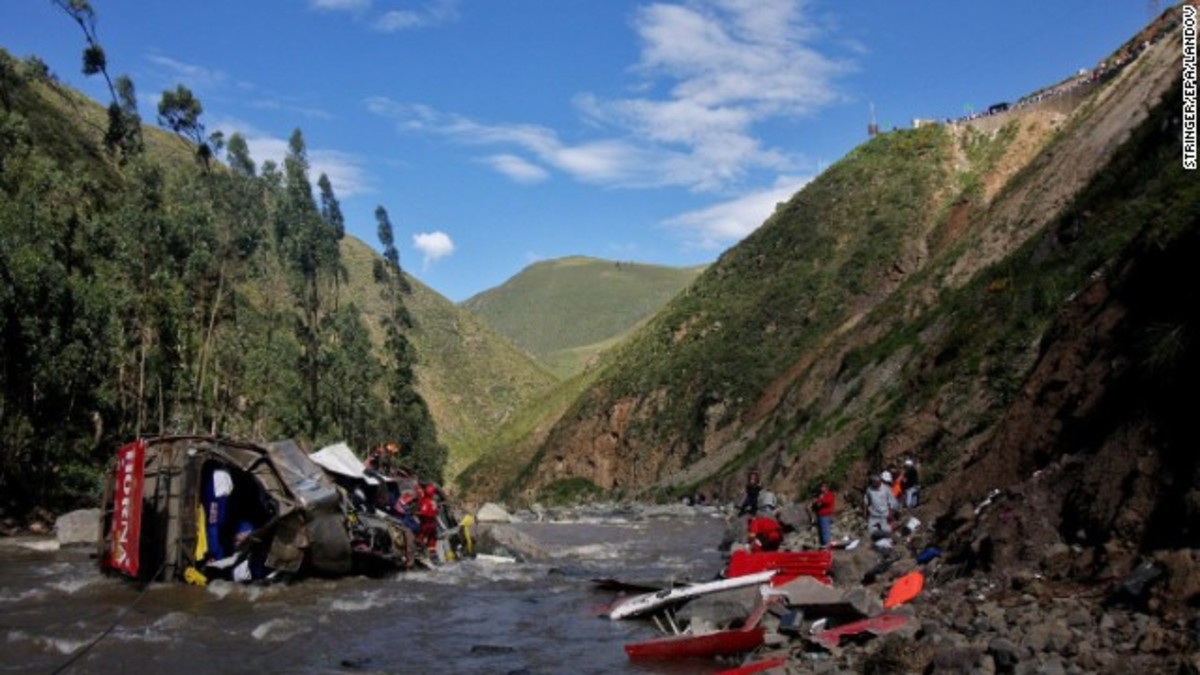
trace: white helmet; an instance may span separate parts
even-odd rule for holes
[[[759,507],[765,509],[774,509],[777,505],[776,497],[774,493],[768,490],[769,491],[764,491],[760,494],[758,502]]]
[[[881,473],[880,477],[882,481],[889,484],[893,482],[893,477],[890,471],[885,470]]]

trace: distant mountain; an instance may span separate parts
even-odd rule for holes
[[[605,260],[587,257],[569,257],[532,264],[500,286],[481,293],[463,302],[462,307],[478,315],[515,344],[541,361],[560,377],[567,377],[583,370],[598,353],[620,342],[634,328],[653,315],[700,274],[704,267],[680,268]]]

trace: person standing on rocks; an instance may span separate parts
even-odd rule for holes
[[[816,498],[811,502],[810,507],[815,516],[818,529],[820,547],[825,548],[830,547],[832,535],[832,521],[836,500],[835,493],[831,490],[826,482],[822,482],[819,486]]]
[[[911,509],[917,507],[919,500],[919,473],[913,458],[907,458],[904,462],[903,476],[904,496],[903,498],[904,506]]]
[[[873,537],[877,534],[890,534],[891,530],[890,522],[898,510],[899,506],[890,486],[886,484],[881,475],[872,475],[869,486],[864,495],[864,513],[867,519],[868,535]]]
[[[762,490],[761,479],[758,469],[751,469],[748,475],[747,483],[743,500],[738,511],[738,516],[749,515],[753,516],[757,513],[759,505],[759,495]]]

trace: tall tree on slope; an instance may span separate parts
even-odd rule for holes
[[[441,482],[447,457],[447,448],[438,442],[436,428],[426,403],[417,390],[417,379],[415,371],[416,355],[406,335],[412,327],[412,320],[403,300],[403,295],[411,291],[401,269],[394,238],[394,231],[386,210],[380,205],[375,211],[380,241],[384,248],[384,261],[377,261],[374,271],[376,280],[384,286],[383,294],[390,306],[390,313],[385,323],[388,364],[387,384],[388,398],[392,415],[391,424],[412,468],[424,479]]]

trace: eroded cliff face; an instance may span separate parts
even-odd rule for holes
[[[1152,332],[1153,319],[1131,320],[1131,309],[1141,302],[1135,272],[1152,249],[1133,245],[1101,246],[1098,239],[1148,236],[1122,220],[1136,193],[1102,204],[1106,184],[1138,171],[1147,186],[1166,165],[1152,150],[1170,145],[1171,117],[1153,106],[1178,83],[1177,55],[1169,38],[1154,46],[1070,114],[1039,109],[1009,113],[1010,126],[984,132],[956,126],[945,136],[946,152],[930,159],[941,163],[946,176],[930,201],[931,218],[913,224],[869,287],[856,294],[834,326],[814,335],[800,354],[753,398],[731,399],[706,391],[664,387],[614,395],[601,383],[549,433],[539,462],[522,487],[528,497],[559,479],[580,478],[630,497],[691,490],[734,497],[749,465],[761,469],[771,488],[796,499],[818,478],[830,478],[855,491],[869,473],[913,456],[926,466],[930,515],[948,513],[997,487],[1019,485],[1076,453],[1091,453],[1056,502],[1063,514],[1054,527],[1127,530],[1116,503],[1142,503],[1141,511],[1195,508],[1192,497],[1174,499],[1169,506],[1148,496],[1166,480],[1169,450],[1161,449],[1162,423],[1127,414],[1120,425],[1087,433],[1105,420],[1117,420],[1127,398],[1113,383],[1131,381],[1138,369],[1130,352],[1139,330]],[[738,331],[744,345],[766,344],[779,321],[806,321],[779,308],[774,319],[754,326],[725,326],[698,312],[672,328],[675,342],[713,331]],[[1009,134],[985,161],[963,150],[975,133]],[[682,395],[693,413],[687,424],[671,427],[660,413]],[[1085,498],[1110,477],[1120,490],[1102,499]],[[1163,328],[1166,342],[1192,339],[1188,330]],[[955,189],[968,174],[979,180],[974,191]],[[1159,535],[1144,526],[1132,535],[1146,541]],[[731,274],[732,265],[717,264],[708,274]],[[760,274],[770,274],[771,261],[763,260]],[[843,199],[869,199],[861,190]]]

